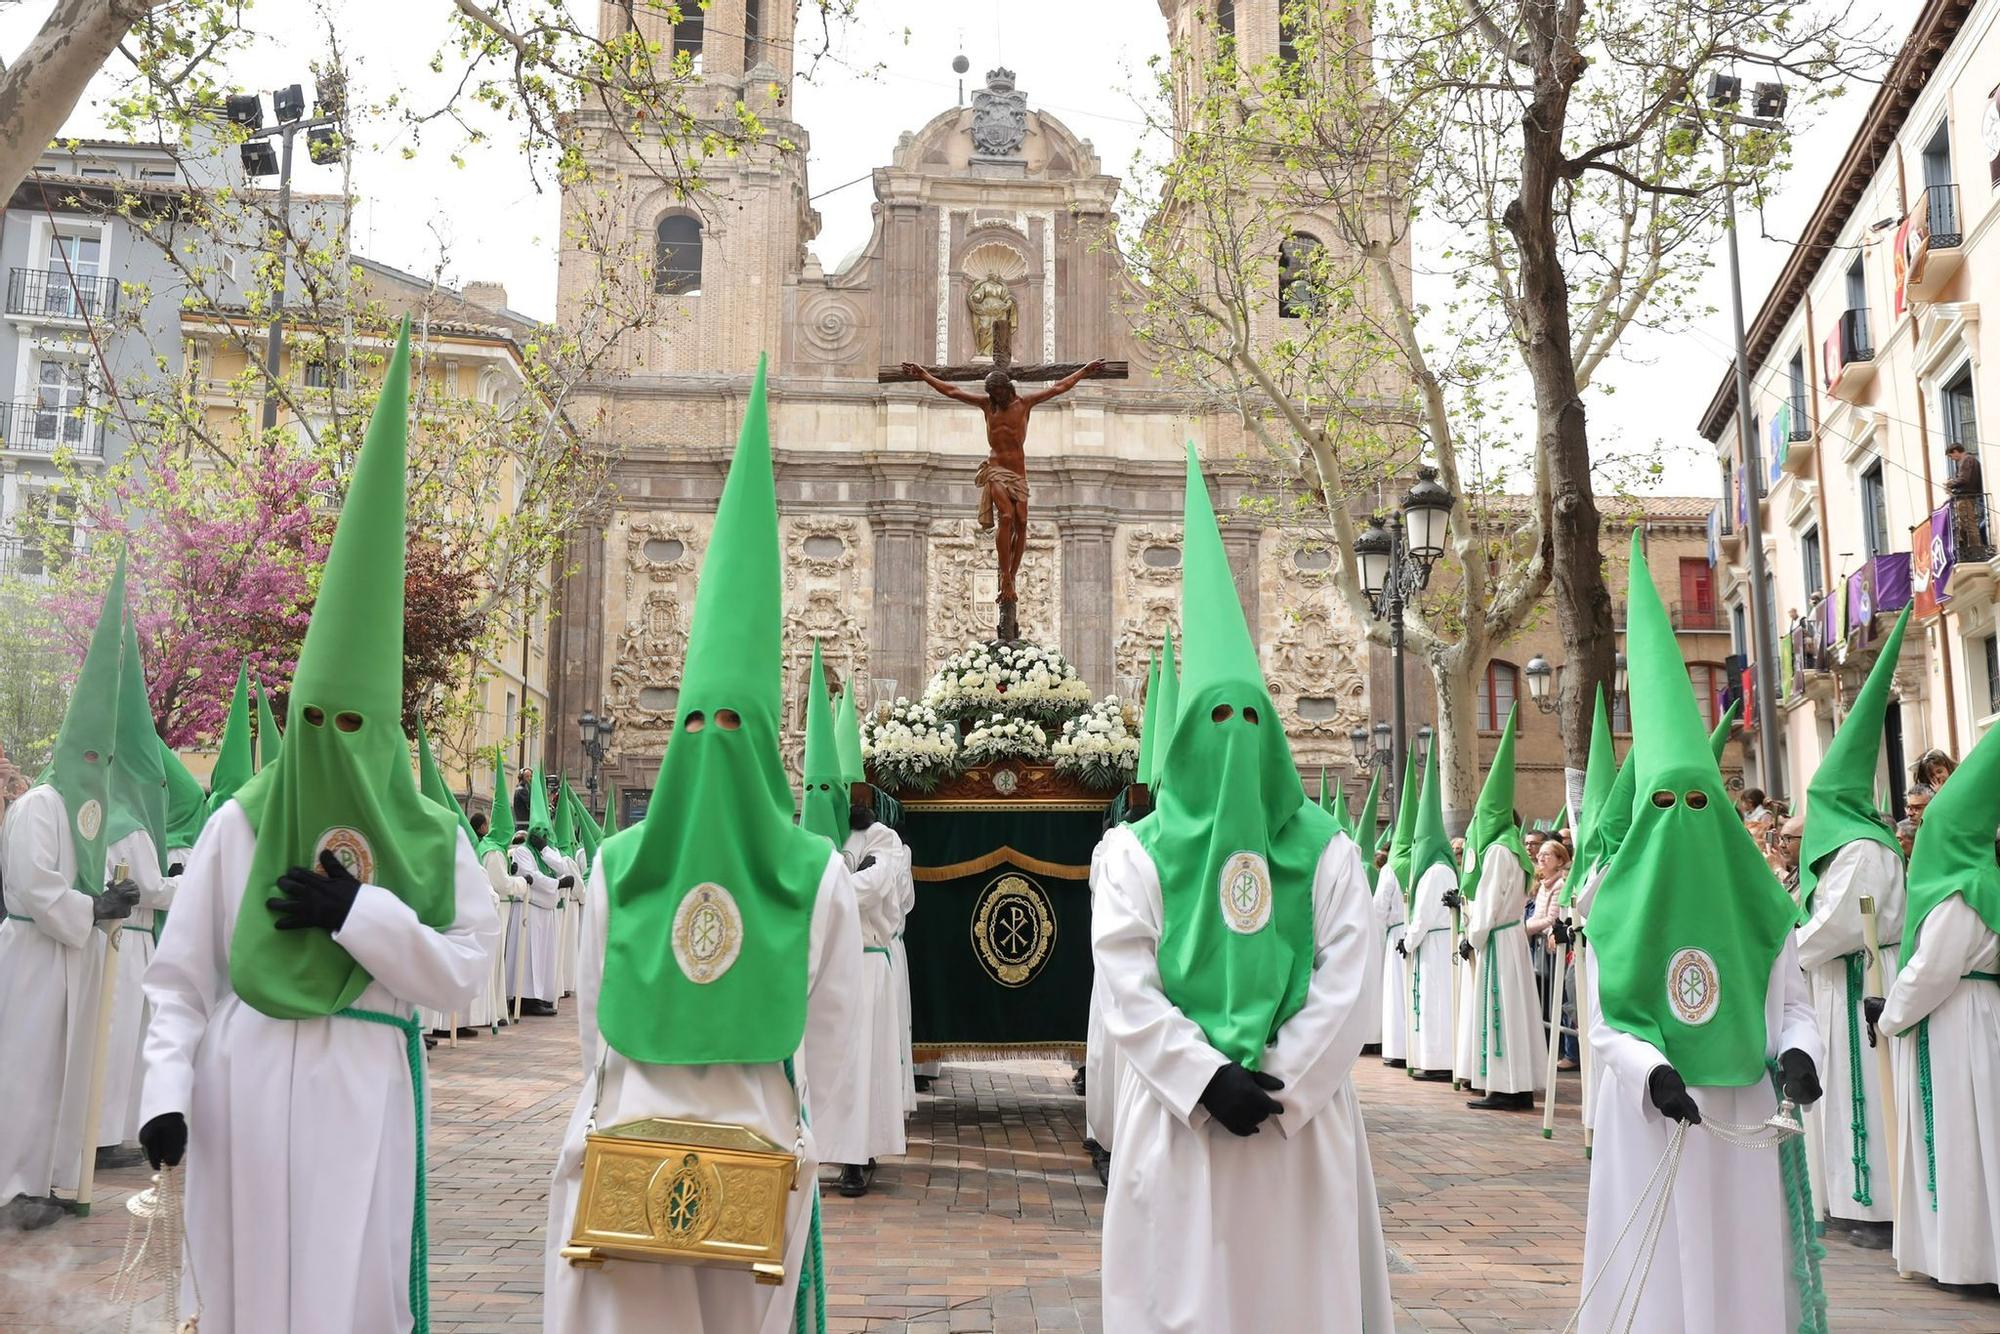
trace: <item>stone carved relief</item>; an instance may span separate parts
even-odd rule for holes
[[[800,312],[799,328],[804,341],[822,359],[839,362],[849,359],[857,350],[861,334],[861,315],[852,302],[838,296],[822,295],[806,301]]]
[[[972,643],[990,641],[995,630],[998,577],[992,534],[979,531],[971,518],[932,522],[928,538],[927,671],[935,671],[944,658]],[[1059,542],[1055,524],[1030,520],[1028,544],[1017,576],[1018,614],[1022,637],[1037,644],[1054,645],[1060,643]]]
[[[1369,723],[1367,686],[1368,652],[1363,632],[1334,587],[1335,567],[1325,543],[1298,535],[1284,534],[1266,545],[1262,562],[1264,586],[1276,591],[1275,625],[1267,620],[1265,663],[1267,681],[1287,723],[1288,734],[1304,743],[1307,752],[1336,740],[1344,745],[1349,730]]]
[[[626,549],[624,567],[624,588],[629,601],[641,579],[650,584],[678,581],[682,577],[692,578],[698,568],[703,536],[695,526],[685,521],[662,515],[629,520],[626,526]]]
[[[618,632],[605,697],[620,725],[620,739],[628,745],[663,745],[675,712],[659,692],[678,686],[686,651],[696,572],[706,537],[695,523],[663,515],[634,517],[624,525],[623,596],[625,623]]]
[[[983,157],[1017,157],[1027,137],[1026,93],[1017,88],[1014,71],[1000,68],[988,72],[986,87],[974,93],[971,100],[974,112],[971,136],[975,152]]]
[[[1133,583],[1151,588],[1168,588],[1178,590],[1182,579],[1178,554],[1170,561],[1161,554],[1169,550],[1177,554],[1182,547],[1182,531],[1176,527],[1149,526],[1129,529],[1124,536],[1124,563],[1127,578]]]
[[[1177,594],[1149,594],[1129,607],[1114,649],[1115,670],[1122,677],[1145,679],[1152,656],[1163,648],[1166,631],[1171,627],[1179,634],[1178,621],[1179,608]]]
[[[867,626],[854,612],[871,605],[872,594],[862,556],[870,539],[863,521],[852,517],[803,514],[781,517],[785,603],[783,626],[784,713],[781,722],[780,749],[791,772],[799,773],[803,755],[805,708],[814,641],[818,640],[829,679],[839,684],[868,674]]]

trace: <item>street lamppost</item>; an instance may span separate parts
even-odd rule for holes
[[[1537,710],[1544,714],[1553,712],[1558,702],[1551,697],[1551,686],[1557,670],[1539,652],[1525,665],[1524,672],[1532,701]]]
[[[1724,194],[1734,345],[1736,408],[1744,485],[1749,573],[1748,595],[1757,751],[1764,788],[1773,796],[1782,796],[1787,786],[1778,766],[1774,628],[1764,559],[1761,507],[1763,483],[1760,447],[1751,423],[1750,382],[1730,136],[1720,135],[1724,151]],[[1781,128],[1787,95],[1783,84],[1759,82],[1753,89],[1753,116],[1728,110],[1742,101],[1742,81],[1737,76],[1715,73],[1708,80],[1707,99],[1714,115],[1725,125],[1772,132]]]
[[[598,812],[597,796],[600,779],[600,768],[614,734],[615,722],[608,713],[601,716],[587,709],[578,720],[579,736],[583,752],[589,761],[586,775],[587,801],[594,815]]]
[[[1393,810],[1400,809],[1407,743],[1404,667],[1404,616],[1408,600],[1425,587],[1433,567],[1444,553],[1448,521],[1456,498],[1437,481],[1437,470],[1427,466],[1418,468],[1418,478],[1395,513],[1372,516],[1353,546],[1361,583],[1375,618],[1388,622],[1393,676],[1390,776]]]
[[[262,407],[261,428],[267,432],[276,427],[287,266],[286,252],[291,236],[290,202],[294,141],[300,133],[306,134],[309,159],[318,166],[338,162],[345,146],[338,128],[344,115],[344,86],[338,78],[321,78],[316,85],[316,115],[306,118],[303,86],[294,83],[269,93],[277,123],[265,127],[261,94],[252,92],[230,94],[225,101],[225,117],[248,131],[240,150],[242,167],[250,178],[278,175],[278,222],[274,233],[275,283],[266,353],[266,391]]]

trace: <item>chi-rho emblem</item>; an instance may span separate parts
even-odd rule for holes
[[[370,844],[361,832],[350,827],[335,826],[325,831],[316,843],[311,862],[314,869],[318,869],[321,854],[330,851],[351,876],[363,883],[373,883],[375,861]]]
[[[75,818],[76,830],[85,842],[95,842],[101,830],[103,821],[103,808],[96,799],[88,799],[78,808]]]
[[[1272,893],[1268,865],[1263,856],[1255,852],[1240,851],[1225,861],[1219,880],[1219,898],[1223,918],[1230,930],[1240,934],[1255,934],[1269,922],[1272,906]]]
[[[671,935],[675,958],[684,975],[697,984],[708,984],[725,974],[738,957],[744,933],[743,919],[733,896],[719,884],[702,883],[689,890],[675,913]]]
[[[1690,1026],[1704,1025],[1714,1017],[1719,1007],[1720,995],[1720,975],[1711,956],[1699,948],[1689,947],[1679,950],[1672,956],[1667,967],[1666,986],[1669,1007],[1680,1022]]]
[[[983,890],[974,910],[972,941],[976,956],[992,978],[1005,987],[1019,987],[1034,979],[1049,958],[1056,938],[1056,921],[1044,890],[1031,879],[1012,872],[998,877]]]

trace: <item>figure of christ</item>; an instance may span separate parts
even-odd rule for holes
[[[999,602],[1009,609],[1016,601],[1016,578],[1027,540],[1029,490],[1025,470],[1025,443],[1031,409],[1070,391],[1083,380],[1101,371],[1107,363],[1101,359],[1091,362],[1041,390],[1022,394],[1006,371],[995,369],[984,378],[985,396],[963,390],[914,363],[904,362],[900,371],[912,380],[920,379],[941,394],[981,409],[985,416],[989,455],[975,475],[975,483],[982,488],[978,523],[982,531],[997,527],[995,542],[999,565]]]

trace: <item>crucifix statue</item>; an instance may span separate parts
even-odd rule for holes
[[[990,453],[973,478],[981,490],[979,525],[982,531],[997,528],[995,540],[999,569],[997,640],[1009,642],[1019,639],[1016,579],[1027,541],[1029,489],[1025,470],[1025,444],[1031,408],[1068,392],[1085,378],[1127,378],[1127,363],[1120,361],[1014,366],[1011,356],[1012,321],[1003,318],[994,324],[991,365],[925,367],[910,362],[878,371],[879,382],[924,382],[943,395],[982,409]],[[1036,392],[1021,394],[1014,386],[1020,382],[1055,382]],[[954,382],[983,381],[984,396],[957,387]]]

